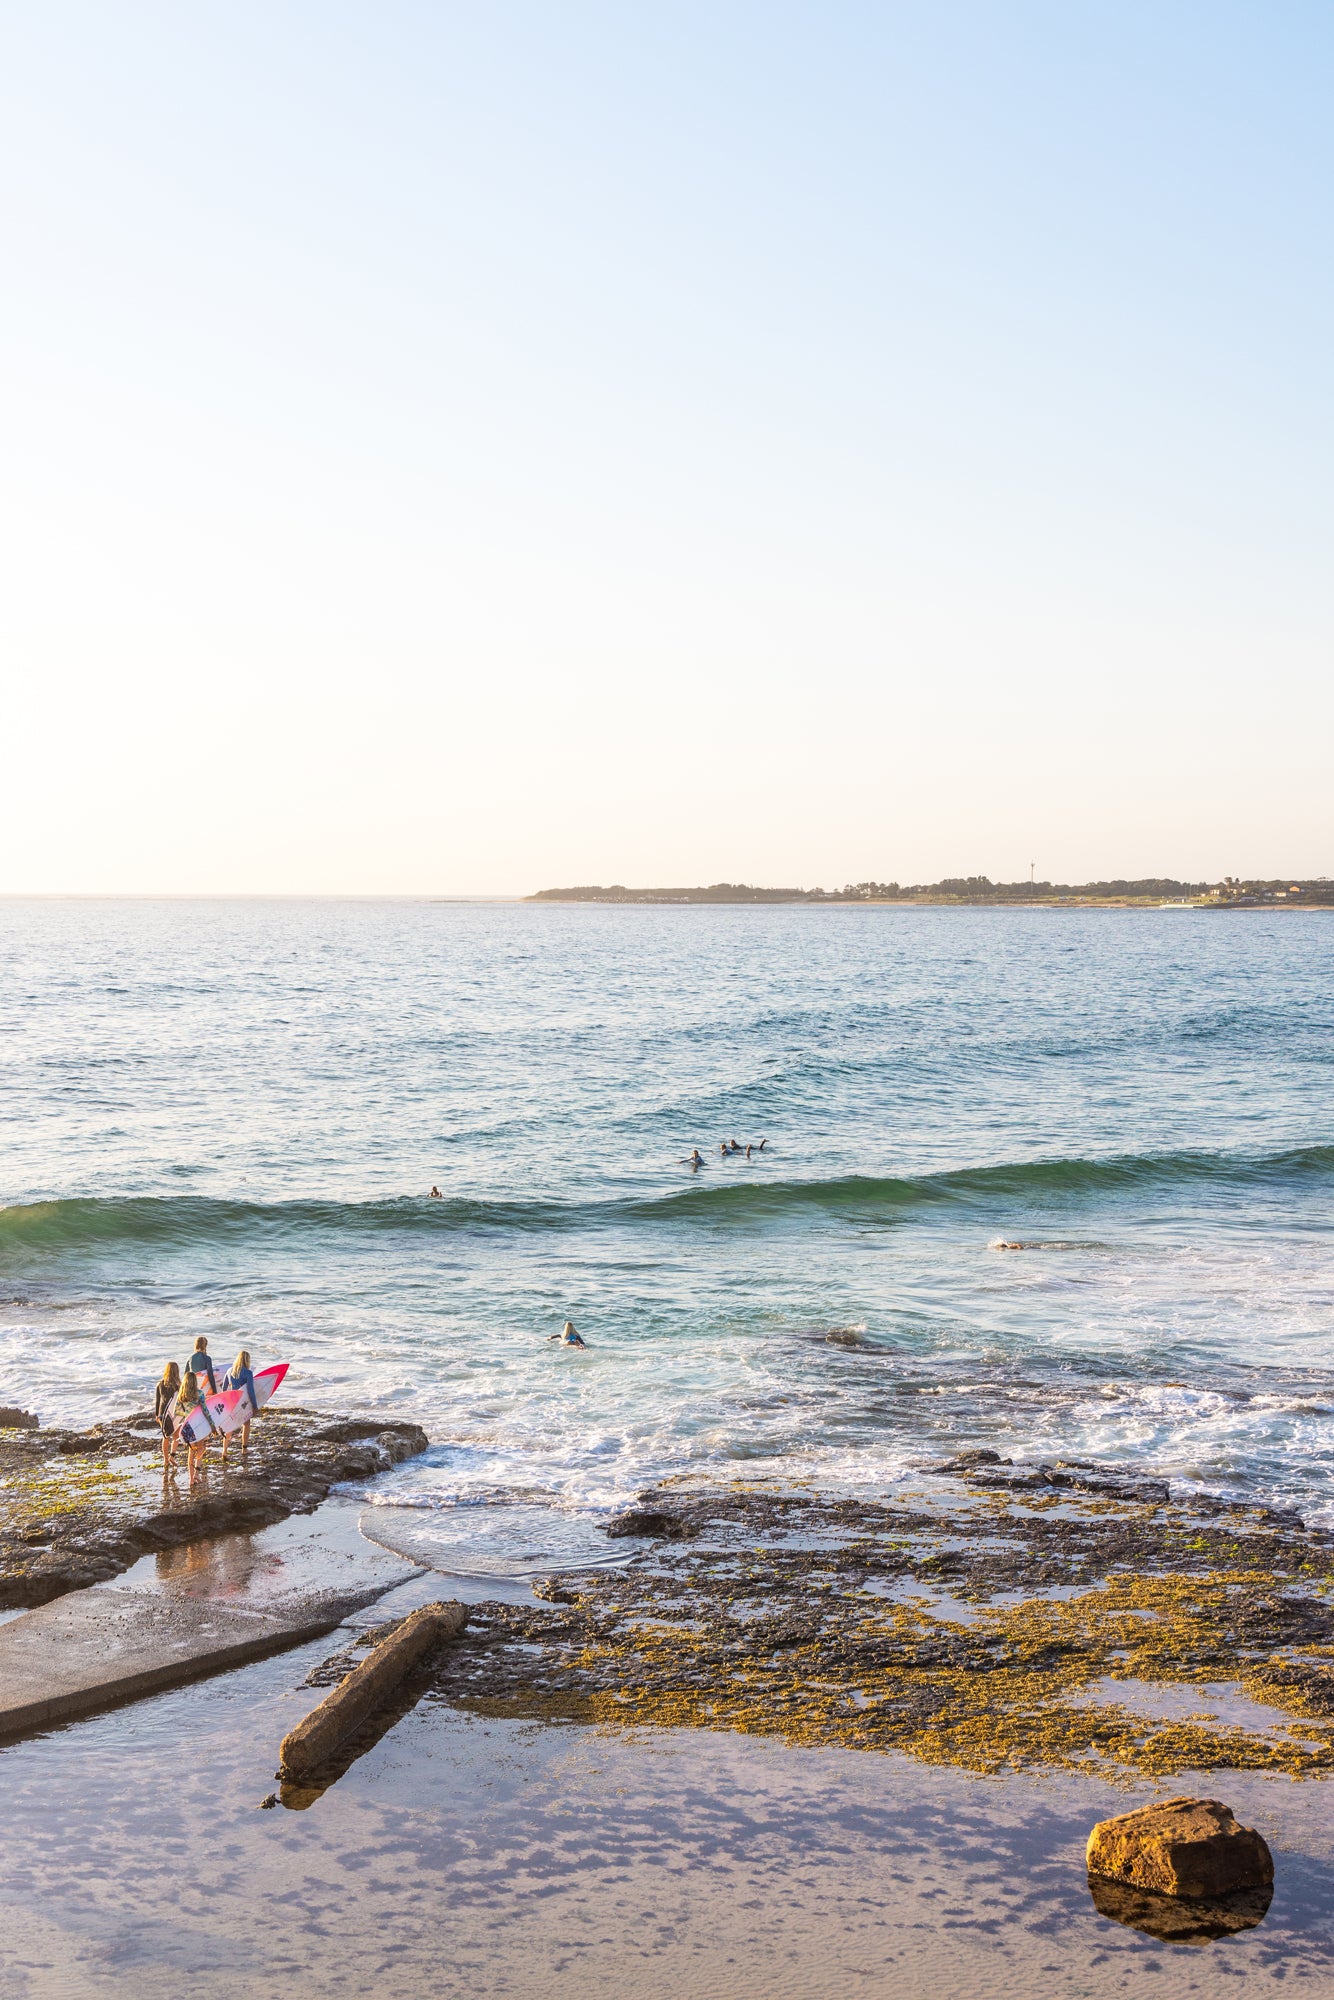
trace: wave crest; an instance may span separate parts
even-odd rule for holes
[[[689,1186],[663,1195],[578,1201],[396,1198],[354,1202],[307,1200],[267,1203],[194,1196],[81,1197],[0,1207],[0,1264],[9,1254],[132,1244],[190,1248],[205,1243],[274,1242],[305,1234],[433,1233],[485,1229],[512,1231],[582,1228],[605,1222],[688,1223],[747,1217],[761,1220],[810,1209],[856,1213],[952,1204],[964,1208],[1087,1196],[1190,1182],[1258,1188],[1334,1180],[1334,1146],[1320,1145],[1261,1155],[1190,1152],[1005,1163],[910,1177],[844,1176]]]

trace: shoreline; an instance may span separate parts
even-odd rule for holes
[[[1179,1493],[1141,1472],[1068,1460],[1018,1466],[989,1450],[970,1450],[870,1498],[762,1482],[671,1481],[606,1523],[576,1559],[505,1555],[542,1537],[521,1506],[487,1509],[496,1550],[471,1577],[451,1572],[449,1538],[381,1532],[380,1508],[363,1527],[360,1500],[330,1490],[400,1463],[426,1436],[404,1424],[365,1440],[376,1419],[335,1419],[289,1437],[292,1412],[264,1418],[266,1451],[221,1494],[199,1493],[163,1510],[124,1492],[90,1499],[65,1447],[71,1439],[123,1457],[133,1426],[41,1435],[55,1486],[73,1485],[76,1503],[46,1507],[39,1552],[19,1538],[26,1492],[11,1476],[0,1493],[0,1586],[10,1611],[0,1627],[16,1729],[132,1692],[228,1665],[227,1650],[298,1644],[409,1576],[443,1577],[480,1612],[439,1683],[452,1701],[493,1717],[721,1729],[912,1756],[975,1770],[1080,1768],[1090,1755],[1112,1776],[1201,1768],[1282,1769],[1294,1778],[1334,1774],[1334,1538],[1281,1509]],[[66,1707],[38,1715],[45,1659]],[[175,1594],[190,1615],[162,1624],[162,1600]],[[284,1483],[259,1499],[257,1488],[278,1466]]]
[[[1334,912],[1334,902],[1235,902],[1176,901],[1159,897],[1055,897],[1024,899],[917,897],[846,897],[830,895],[819,898],[718,899],[627,897],[559,897],[545,894],[516,900],[564,908],[577,907],[679,909],[857,908],[906,909],[939,908],[1002,911],[1073,909],[1088,910],[1138,910],[1150,913],[1166,910],[1270,914]]]
[[[186,1688],[0,1749],[9,1812],[0,1826],[0,1983],[19,2000],[118,2000],[130,1981],[141,2000],[166,2000],[186,1983],[205,2000],[265,1994],[294,1977],[329,2000],[411,2000],[417,1993],[533,2000],[555,1994],[646,2000],[822,2000],[827,1993],[890,1990],[908,2000],[1018,2000],[1077,1987],[1086,2000],[1115,2000],[1145,1977],[1165,2000],[1192,2000],[1227,1974],[1248,1978],[1247,1990],[1315,1992],[1328,1967],[1334,1929],[1324,1893],[1334,1845],[1324,1793],[1266,1772],[1184,1775],[1190,1790],[1220,1791],[1275,1851],[1276,1897],[1259,1928],[1205,1945],[1163,1942],[1098,1909],[1084,1873],[1083,1844],[1092,1822],[1172,1789],[1141,1777],[1118,1787],[1096,1771],[985,1776],[892,1753],[797,1747],[735,1732],[487,1718],[432,1692],[360,1752],[329,1788],[280,1800],[272,1783],[278,1742],[323,1696],[330,1664],[328,1639],[217,1677],[202,1707]],[[348,1619],[343,1645],[357,1655],[381,1619],[440,1589],[427,1577]],[[206,1790],[146,1778],[188,1744],[209,1778]],[[180,1880],[209,1881],[209,1924],[180,1920]],[[278,1925],[254,1923],[256,1885],[287,1914]]]
[[[906,2000],[1027,2000],[1037,1951],[1061,1939],[1061,1972],[1093,2000],[1111,2000],[1141,1971],[1167,2000],[1197,1994],[1201,1947],[1140,1928],[1142,1908],[1089,1891],[1082,1843],[1095,1820],[1183,1789],[1224,1797],[1275,1849],[1277,1893],[1258,1928],[1207,1945],[1264,1987],[1319,1977],[1334,1939],[1322,1892],[1334,1841],[1320,1779],[1334,1770],[1334,1538],[1274,1509],[1173,1499],[1161,1482],[1101,1464],[1016,1465],[972,1451],[866,1501],[796,1489],[683,1481],[649,1492],[609,1526],[619,1565],[506,1580],[413,1566],[362,1533],[363,1497],[345,1490],[257,1532],[204,1536],[150,1553],[120,1577],[18,1616],[34,1624],[94,1602],[136,1619],[152,1602],[171,1629],[189,1615],[288,1619],[286,1651],[209,1671],[207,1701],[178,1686],[0,1744],[0,1769],[13,1810],[0,1830],[1,1971],[19,2000],[117,1996],[131,1972],[141,2000],[165,2000],[185,1977],[204,1997],[267,1992],[294,1973],[323,1995],[554,1994],[807,2000],[883,1978]],[[313,1783],[273,1783],[278,1744],[395,1621],[442,1596],[469,1603],[469,1626]],[[144,1778],[187,1743],[211,1774],[206,1795]],[[210,1879],[210,1926],[177,1922],[174,1884],[183,1871]],[[256,1929],[247,1916],[258,1879],[296,1913],[291,1924]],[[164,1839],[174,1855],[171,1882],[154,1872]],[[218,1964],[218,1934],[246,1939]],[[313,1610],[326,1637],[295,1629]]]

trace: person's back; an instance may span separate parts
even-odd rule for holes
[[[207,1350],[207,1337],[202,1335],[195,1340],[195,1348],[186,1365],[186,1372],[191,1376],[206,1375],[210,1392],[216,1392],[218,1386],[216,1376],[214,1363]]]
[[[249,1395],[252,1410],[257,1410],[258,1406],[254,1374],[247,1362],[242,1364],[238,1356],[238,1362],[225,1372],[220,1386],[224,1391],[233,1390],[245,1390]]]
[[[170,1469],[174,1462],[174,1433],[177,1411],[177,1401],[181,1385],[181,1371],[174,1361],[167,1364],[155,1390],[154,1413],[161,1434],[164,1471]]]

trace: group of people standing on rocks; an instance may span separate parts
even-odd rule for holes
[[[749,1161],[753,1154],[762,1151],[767,1144],[767,1139],[763,1139],[757,1143],[747,1143],[744,1147],[737,1141],[733,1139],[726,1142],[720,1142],[719,1149],[720,1156],[725,1159],[741,1153]],[[704,1157],[696,1146],[690,1156],[684,1156],[678,1163],[689,1164],[696,1171],[705,1164]]]
[[[231,1369],[218,1369],[208,1350],[207,1336],[198,1336],[183,1372],[176,1362],[168,1362],[155,1391],[154,1415],[161,1431],[164,1475],[174,1471],[179,1431],[206,1394],[229,1389],[248,1390],[252,1409],[257,1408],[257,1398],[249,1351],[241,1348]],[[214,1431],[211,1421],[202,1441],[187,1441],[187,1461],[190,1487],[195,1484]],[[239,1429],[240,1447],[243,1457],[248,1448],[250,1420]],[[230,1437],[222,1434],[222,1460],[226,1463]]]

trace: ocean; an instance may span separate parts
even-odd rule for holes
[[[1192,1488],[1284,1506],[1334,1525],[1334,919],[1317,914],[826,907],[648,908],[408,901],[0,902],[0,1395],[54,1424],[143,1408],[163,1365],[205,1332],[216,1355],[291,1361],[286,1401],[420,1419],[433,1449],[377,1482],[368,1499],[458,1554],[458,1567],[531,1567],[577,1555],[614,1507],[661,1479],[777,1479],[880,1492],[962,1448],[1135,1465]],[[582,1354],[549,1343],[570,1316],[590,1343]],[[721,1157],[730,1139],[764,1151]]]

